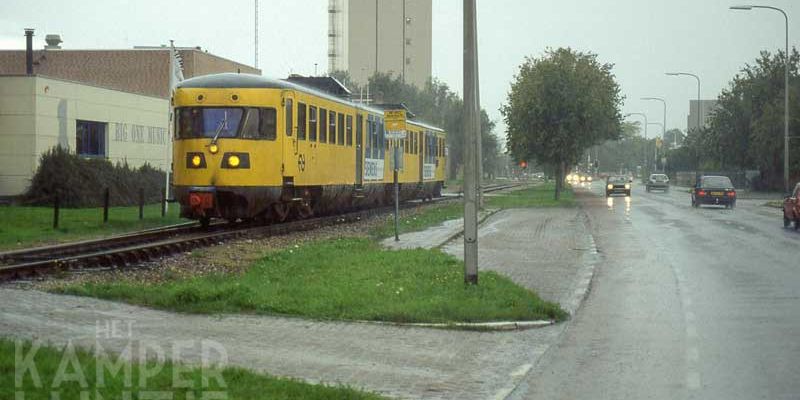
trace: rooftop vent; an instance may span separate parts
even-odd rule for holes
[[[50,49],[62,49],[59,45],[63,42],[59,34],[48,34],[45,38],[46,43],[45,49],[49,50]]]

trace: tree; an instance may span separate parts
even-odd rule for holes
[[[620,89],[611,72],[612,65],[599,63],[595,54],[578,52],[568,48],[560,48],[555,50],[548,49],[542,58],[527,57],[513,81],[505,104],[501,108],[507,127],[507,147],[516,160],[533,159],[554,169],[556,180],[555,199],[559,198],[565,172],[569,166],[574,165],[583,152],[593,145],[602,143],[607,140],[619,138],[622,130],[620,108],[622,100]]]
[[[700,170],[721,169],[756,169],[760,171],[764,187],[783,188],[783,154],[784,70],[787,56],[782,50],[774,54],[764,51],[753,65],[748,64],[733,78],[728,88],[722,91],[718,98],[717,106],[710,116],[708,126],[702,129],[689,132],[681,149],[671,152],[669,162],[673,169],[680,168]],[[800,54],[794,48],[789,59],[790,69],[789,110],[798,110],[798,98],[800,94]],[[800,141],[793,139],[790,143],[790,175],[796,179],[800,168],[800,146]],[[795,111],[791,111],[789,137],[797,137],[800,133],[800,115]]]

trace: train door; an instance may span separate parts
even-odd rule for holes
[[[356,117],[356,144],[355,148],[356,150],[355,154],[356,160],[355,166],[356,172],[355,179],[355,183],[357,187],[361,187],[363,183],[363,115],[359,113]]]
[[[417,147],[418,158],[419,172],[419,182],[422,183],[424,179],[424,158],[425,152],[424,154],[425,133],[422,131],[416,133],[417,143],[416,142]]]
[[[284,126],[282,138],[283,140],[283,153],[282,170],[285,183],[294,183],[294,177],[297,176],[300,166],[304,164],[304,160],[300,160],[298,148],[299,144],[297,139],[296,130],[296,103],[292,92],[284,92],[283,99],[283,118]]]

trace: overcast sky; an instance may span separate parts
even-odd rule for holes
[[[478,0],[478,15],[481,98],[482,105],[499,124],[497,135],[506,135],[498,109],[505,100],[511,80],[525,56],[540,56],[546,48],[566,46],[598,54],[601,61],[615,64],[614,72],[626,98],[622,112],[645,112],[651,122],[661,122],[662,103],[639,100],[646,96],[664,97],[667,102],[667,129],[675,127],[685,130],[688,100],[696,97],[696,83],[692,77],[665,77],[665,71],[693,72],[701,77],[702,98],[715,98],[736,72],[756,58],[761,50],[773,51],[784,47],[784,23],[781,14],[770,10],[730,11],[727,6],[738,4],[738,0],[559,0]],[[36,48],[42,48],[45,33],[62,34],[64,49],[109,48],[129,48],[135,45],[159,45],[173,38],[178,46],[200,46],[215,54],[249,64],[253,64],[253,0],[200,1],[116,0],[57,1],[53,0],[1,0],[0,5],[0,49],[24,49],[23,27],[36,28]],[[315,62],[320,73],[327,71],[327,0],[260,0],[260,51],[259,66],[268,77],[285,77],[288,73],[313,74]],[[433,75],[460,93],[462,84],[461,31],[462,0],[433,0]],[[800,22],[800,0],[773,0],[756,3],[781,7],[789,14],[790,46],[796,46]],[[651,135],[661,127],[651,126]]]

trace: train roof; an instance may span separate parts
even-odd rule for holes
[[[178,83],[176,88],[250,88],[292,90],[300,91],[357,108],[369,111],[373,113],[383,115],[385,111],[380,107],[370,106],[340,98],[320,90],[296,83],[285,80],[269,78],[260,75],[237,73],[221,73],[217,74],[205,75],[187,79]],[[443,129],[433,126],[420,121],[409,119],[408,122],[424,128],[443,132]]]

